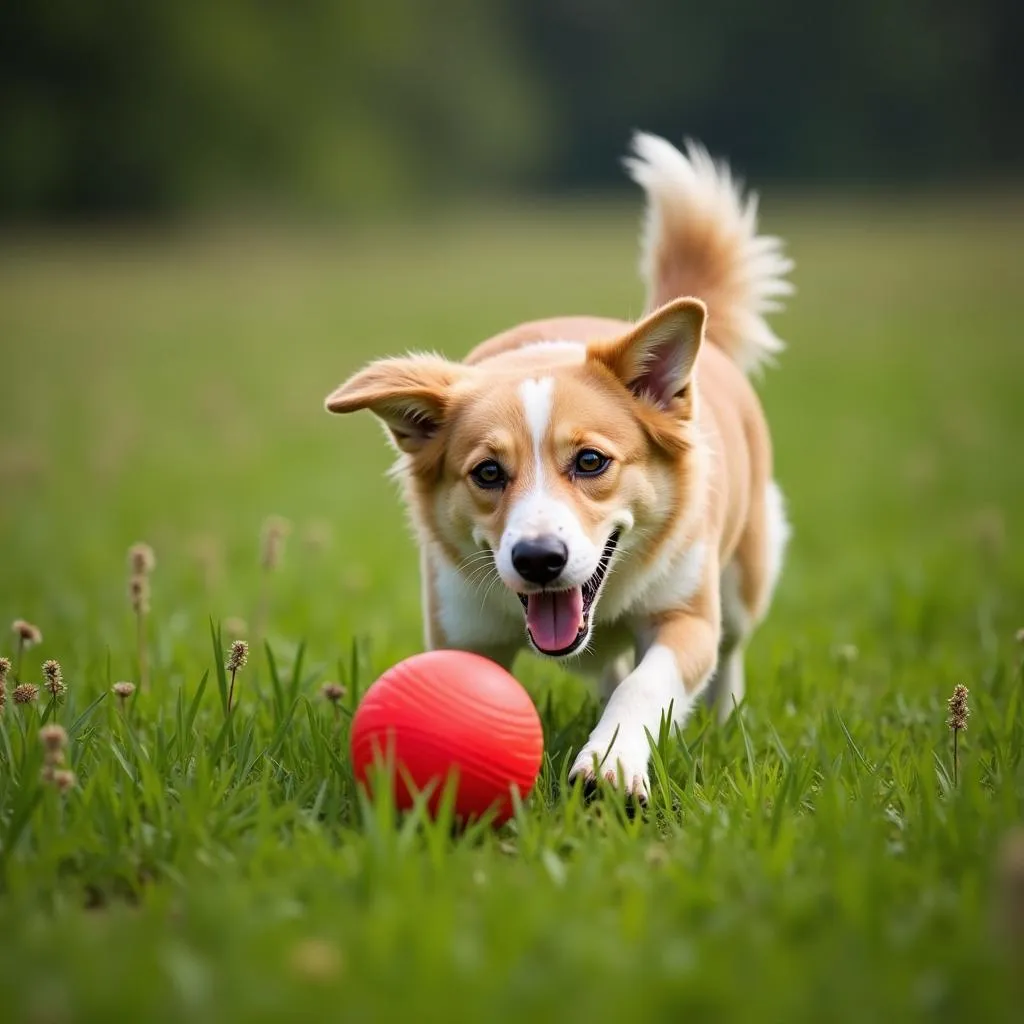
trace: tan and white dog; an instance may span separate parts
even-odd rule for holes
[[[638,324],[581,315],[524,323],[481,343],[462,363],[427,354],[380,360],[361,370],[326,399],[326,408],[337,414],[369,409],[383,421],[400,456],[396,468],[420,543],[426,645],[475,651],[508,666],[524,645],[552,658],[574,658],[579,669],[602,679],[608,698],[602,716],[572,766],[571,777],[592,778],[596,769],[643,800],[648,795],[649,734],[656,739],[664,720],[679,727],[703,692],[725,717],[744,696],[744,646],[767,609],[778,576],[789,531],[773,473],[769,428],[746,374],[783,347],[763,318],[791,288],[785,277],[791,267],[777,239],[757,235],[756,196],[744,196],[727,169],[694,144],[684,154],[662,139],[640,133],[626,167],[648,198],[641,254],[650,310]]]

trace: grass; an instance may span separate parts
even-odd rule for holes
[[[586,806],[563,784],[566,761],[598,713],[583,683],[525,656],[515,668],[542,710],[548,756],[538,790],[508,827],[453,836],[449,827],[359,799],[346,757],[347,715],[369,682],[420,644],[416,553],[385,471],[389,454],[369,416],[332,421],[321,409],[323,396],[365,358],[414,346],[459,353],[512,321],[562,310],[638,315],[643,297],[634,275],[634,210],[529,210],[350,235],[234,233],[20,239],[0,248],[0,333],[4,381],[0,420],[0,622],[27,617],[45,636],[25,657],[25,678],[39,684],[42,660],[59,658],[69,692],[62,705],[7,706],[0,731],[0,971],[5,1021],[503,1020],[507,1019],[1010,1020],[1022,993],[1014,987],[1015,950],[992,931],[995,851],[1024,814],[1024,678],[1014,634],[1024,623],[1024,548],[1016,535],[1024,493],[1019,207],[959,199],[944,204],[776,207],[767,226],[788,236],[800,292],[778,325],[791,348],[761,383],[796,535],[774,611],[748,653],[748,704],[723,728],[698,713],[678,741],[660,745],[651,812],[631,820],[613,799]],[[136,620],[128,600],[128,546],[140,540],[156,549],[148,632],[150,685],[122,704],[110,685],[139,678]],[[42,719],[65,725],[78,786],[63,796],[40,782]],[[228,714],[222,624],[234,616],[265,632],[271,655],[253,645]],[[959,784],[955,787],[946,700],[960,681],[971,688],[971,726],[959,738]],[[294,524],[278,569],[261,567],[260,528],[274,514]],[[349,686],[341,713],[318,696],[329,678]]]

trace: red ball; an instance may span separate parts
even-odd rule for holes
[[[437,811],[449,774],[456,772],[455,814],[462,819],[477,817],[494,808],[496,825],[507,820],[513,812],[511,793],[515,788],[523,800],[532,789],[540,771],[543,749],[543,734],[539,715],[529,695],[512,675],[488,658],[462,651],[442,650],[415,655],[394,665],[369,687],[354,714],[350,737],[351,758],[357,780],[370,788],[373,765],[391,757],[395,770],[390,777],[397,807],[404,810],[413,806],[413,797],[402,775],[405,771],[416,791],[435,783],[428,805],[432,814]]]

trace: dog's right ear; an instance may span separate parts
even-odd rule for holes
[[[423,355],[381,360],[373,363],[357,373],[326,398],[325,407],[329,412],[341,414],[368,409],[385,423],[398,449],[408,453],[419,451],[441,428],[450,405],[452,389],[468,372],[465,368],[440,357]]]

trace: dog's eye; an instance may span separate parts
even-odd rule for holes
[[[503,487],[507,481],[507,477],[500,464],[493,460],[485,460],[479,464],[471,471],[470,475],[476,485],[485,489],[495,489]]]
[[[611,460],[606,456],[593,449],[584,449],[577,454],[574,465],[574,472],[581,476],[596,476],[601,474],[608,466]]]

